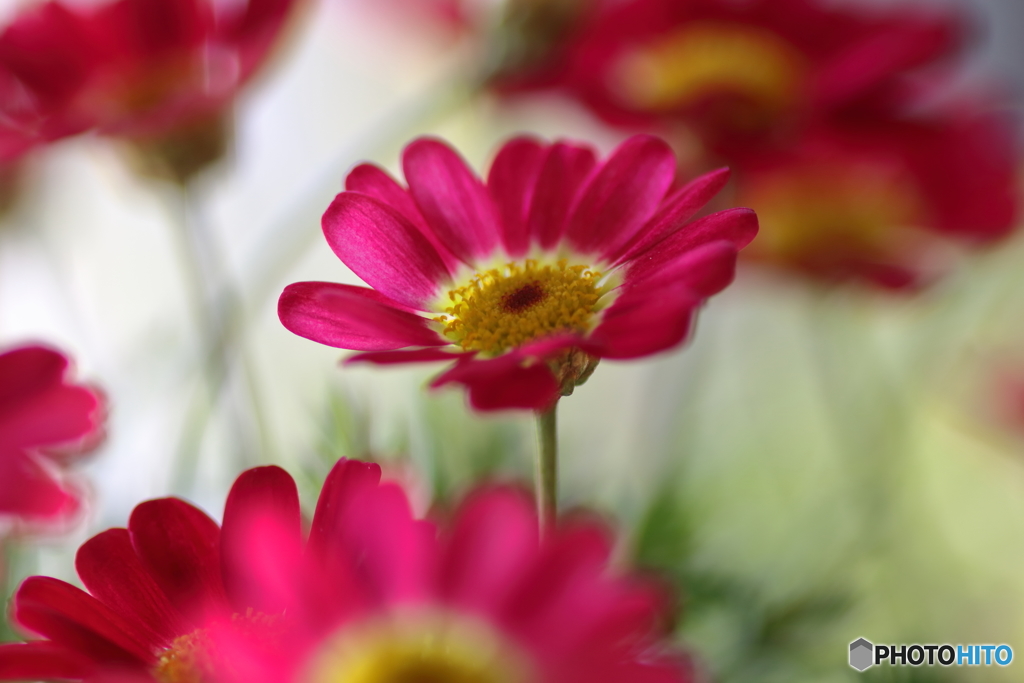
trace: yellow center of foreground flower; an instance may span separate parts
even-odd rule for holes
[[[308,668],[304,683],[526,683],[533,680],[522,657],[498,638],[486,625],[439,617],[385,620],[344,630],[324,646]]]
[[[667,110],[692,104],[704,97],[716,94],[740,95],[770,111],[778,111],[794,105],[805,70],[803,57],[794,47],[774,33],[757,27],[721,22],[705,21],[689,23],[645,45],[626,52],[620,60],[613,74],[613,87],[627,104],[639,109]]]
[[[606,290],[601,283],[602,273],[586,265],[572,265],[566,260],[546,264],[530,259],[520,263],[513,262],[502,267],[476,273],[467,283],[448,292],[448,300],[441,307],[445,313],[434,319],[444,325],[443,334],[454,343],[469,351],[479,351],[486,355],[497,355],[534,340],[560,332],[586,332],[591,328],[595,313],[600,309],[599,300]]]
[[[208,629],[198,629],[190,633],[175,638],[170,646],[157,654],[157,662],[151,672],[154,679],[160,683],[214,683],[218,680],[217,669],[225,663],[216,661],[216,654]],[[276,642],[280,626],[278,618],[254,611],[250,608],[245,614],[234,614],[231,618],[231,627],[241,636],[251,639],[257,644],[272,647]]]

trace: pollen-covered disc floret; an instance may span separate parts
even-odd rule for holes
[[[161,683],[202,683],[210,679],[213,674],[213,664],[210,658],[208,636],[205,629],[198,629],[190,633],[177,637],[166,650],[161,653],[153,672],[154,678]]]
[[[157,662],[152,671],[153,678],[160,683],[212,683],[218,679],[218,673],[225,673],[225,663],[218,658],[216,645],[207,628],[201,628],[174,639],[169,647],[158,653]],[[278,643],[281,627],[279,618],[248,608],[244,614],[233,614],[228,626],[237,636],[260,645],[265,649],[274,648]]]
[[[443,335],[467,351],[478,351],[486,355],[496,355],[543,337],[562,332],[586,332],[592,327],[595,315],[601,308],[600,299],[605,292],[602,286],[602,273],[588,265],[571,265],[567,259],[545,264],[531,258],[521,262],[511,262],[502,267],[478,272],[466,285],[449,290],[443,315],[435,319],[444,324]]]
[[[429,617],[378,620],[368,625],[346,628],[336,637],[328,640],[312,664],[305,679],[307,683],[478,683],[525,683],[530,680],[523,658],[494,634],[485,624],[471,623],[458,619],[434,615]]]

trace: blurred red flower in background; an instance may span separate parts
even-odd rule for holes
[[[722,169],[677,188],[675,156],[663,141],[639,135],[621,144],[604,163],[588,147],[562,142],[548,144],[529,138],[513,138],[498,151],[485,184],[454,151],[437,140],[421,139],[408,145],[402,158],[408,190],[374,165],[356,167],[323,217],[324,234],[336,255],[373,289],[323,282],[296,283],[286,288],[279,301],[281,323],[296,334],[330,346],[365,351],[352,359],[380,363],[455,361],[455,365],[433,381],[434,387],[453,382],[467,386],[472,406],[482,410],[513,408],[545,409],[588,377],[599,358],[630,359],[670,349],[686,339],[696,312],[706,298],[722,290],[732,280],[737,252],[753,238],[758,224],[750,209],[732,209],[692,219],[728,180]]]
[[[0,35],[0,156],[10,159],[34,145],[91,129],[140,141],[161,141],[170,136],[177,147],[191,140],[206,146],[216,144],[215,133],[223,123],[221,119],[240,87],[250,78],[267,55],[296,0],[254,0],[224,3],[207,0],[117,0],[94,6],[72,6],[53,1],[24,10]],[[199,154],[201,150],[170,151],[166,154]]]
[[[78,509],[79,493],[65,483],[61,471],[80,455],[98,444],[102,436],[105,400],[95,388],[73,382],[69,359],[59,352],[41,346],[27,346],[0,353],[0,518],[10,516],[17,520],[33,522],[63,520]]]
[[[966,33],[963,17],[920,8],[835,7],[820,0],[627,0],[589,3],[577,26],[538,70],[498,84],[507,90],[555,87],[579,99],[608,122],[632,128],[689,129],[699,143],[695,165],[729,164],[734,170],[737,202],[757,211],[764,231],[744,255],[829,282],[856,281],[892,289],[913,288],[927,283],[946,269],[953,247],[989,244],[1012,232],[1019,214],[1018,145],[1015,123],[993,113],[999,105],[995,97],[956,96],[948,91],[953,58]]]
[[[56,579],[40,576],[27,578],[14,597],[12,615],[17,625],[46,639],[0,646],[0,677],[4,680],[153,680],[163,683],[226,681],[376,681],[417,680],[588,683],[681,683],[692,680],[685,658],[654,650],[663,596],[647,584],[608,571],[612,539],[605,526],[581,518],[565,522],[541,542],[530,499],[506,488],[483,488],[470,495],[456,511],[450,530],[438,532],[432,523],[413,519],[405,494],[396,484],[381,484],[377,465],[341,460],[326,479],[308,536],[304,541],[295,484],[287,472],[272,466],[243,472],[228,495],[222,529],[201,511],[177,499],[153,500],[135,507],[127,529],[110,529],[81,546],[75,566],[91,595]]]
[[[694,125],[706,145],[721,153],[781,139],[806,120],[848,112],[888,109],[891,99],[906,88],[906,76],[949,55],[959,41],[960,28],[952,16],[915,9],[876,11],[828,6],[817,0],[627,0],[623,3],[602,0],[585,4],[578,25],[540,68],[498,84],[506,89],[553,87],[566,90],[610,123],[638,127],[678,120]]]
[[[790,147],[746,155],[738,163],[738,201],[757,210],[761,227],[760,236],[745,253],[747,257],[772,262],[829,281],[859,280],[892,289],[923,286],[947,269],[952,247],[987,245],[1008,235],[1015,227],[1019,209],[1017,162],[1012,123],[999,116],[959,112],[949,115],[915,119],[877,119],[849,125],[808,129],[800,140]]]

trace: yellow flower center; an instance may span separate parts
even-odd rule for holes
[[[193,632],[176,638],[168,648],[162,652],[152,673],[155,679],[161,683],[203,683],[214,680],[214,666],[210,654],[210,646],[208,634],[205,629],[199,629]]]
[[[519,653],[503,642],[485,625],[435,616],[428,618],[389,619],[346,629],[327,643],[313,659],[304,679],[307,683],[525,683],[532,680],[525,662]]]
[[[546,265],[530,259],[520,263],[512,263],[475,274],[467,284],[449,291],[447,299],[441,306],[445,313],[434,319],[444,325],[443,335],[464,349],[479,351],[486,355],[497,355],[537,339],[561,332],[585,332],[591,328],[595,314],[601,308],[599,300],[607,289],[601,285],[602,274],[588,265],[570,265],[566,258]]]
[[[217,674],[226,663],[217,661],[216,652],[208,629],[198,629],[190,633],[175,638],[169,647],[158,653],[157,662],[152,671],[153,678],[160,683],[215,683],[219,678]],[[244,615],[232,614],[230,626],[235,632],[261,646],[274,647],[277,642],[280,631],[279,618],[254,611],[250,607]]]
[[[802,167],[754,180],[741,201],[757,211],[761,229],[758,238],[751,246],[751,256],[802,262],[846,256],[874,257],[898,250],[906,239],[910,238],[921,215],[921,203],[913,183],[894,170],[868,164],[851,164],[843,167],[836,165]]]
[[[723,22],[703,21],[689,23],[648,44],[626,52],[620,59],[613,75],[613,87],[626,103],[638,109],[668,110],[693,104],[710,95],[723,94],[738,95],[773,113],[791,107],[799,96],[799,89],[805,69],[803,56],[791,45],[773,32],[756,27]]]

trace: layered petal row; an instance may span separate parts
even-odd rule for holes
[[[70,360],[58,351],[43,346],[24,346],[0,353],[0,516],[27,521],[59,521],[67,518],[78,509],[80,493],[68,480],[62,471],[77,458],[97,445],[102,437],[106,403],[97,388],[74,382]]]
[[[652,654],[664,597],[650,585],[608,569],[612,538],[603,524],[581,518],[564,524],[541,542],[530,499],[514,488],[486,487],[471,493],[442,528],[414,517],[402,488],[382,481],[377,465],[341,460],[325,481],[306,539],[303,534],[295,483],[279,467],[260,467],[241,474],[227,498],[222,529],[196,507],[174,498],[143,502],[132,514],[127,528],[104,531],[80,547],[76,565],[87,592],[49,577],[29,577],[16,592],[12,613],[15,623],[41,640],[0,646],[0,680],[274,682],[309,680],[312,670],[341,681],[352,666],[383,681],[399,665],[411,681],[440,670],[453,675],[486,675],[485,680],[621,683],[643,680],[683,683],[692,679],[684,657]]]

